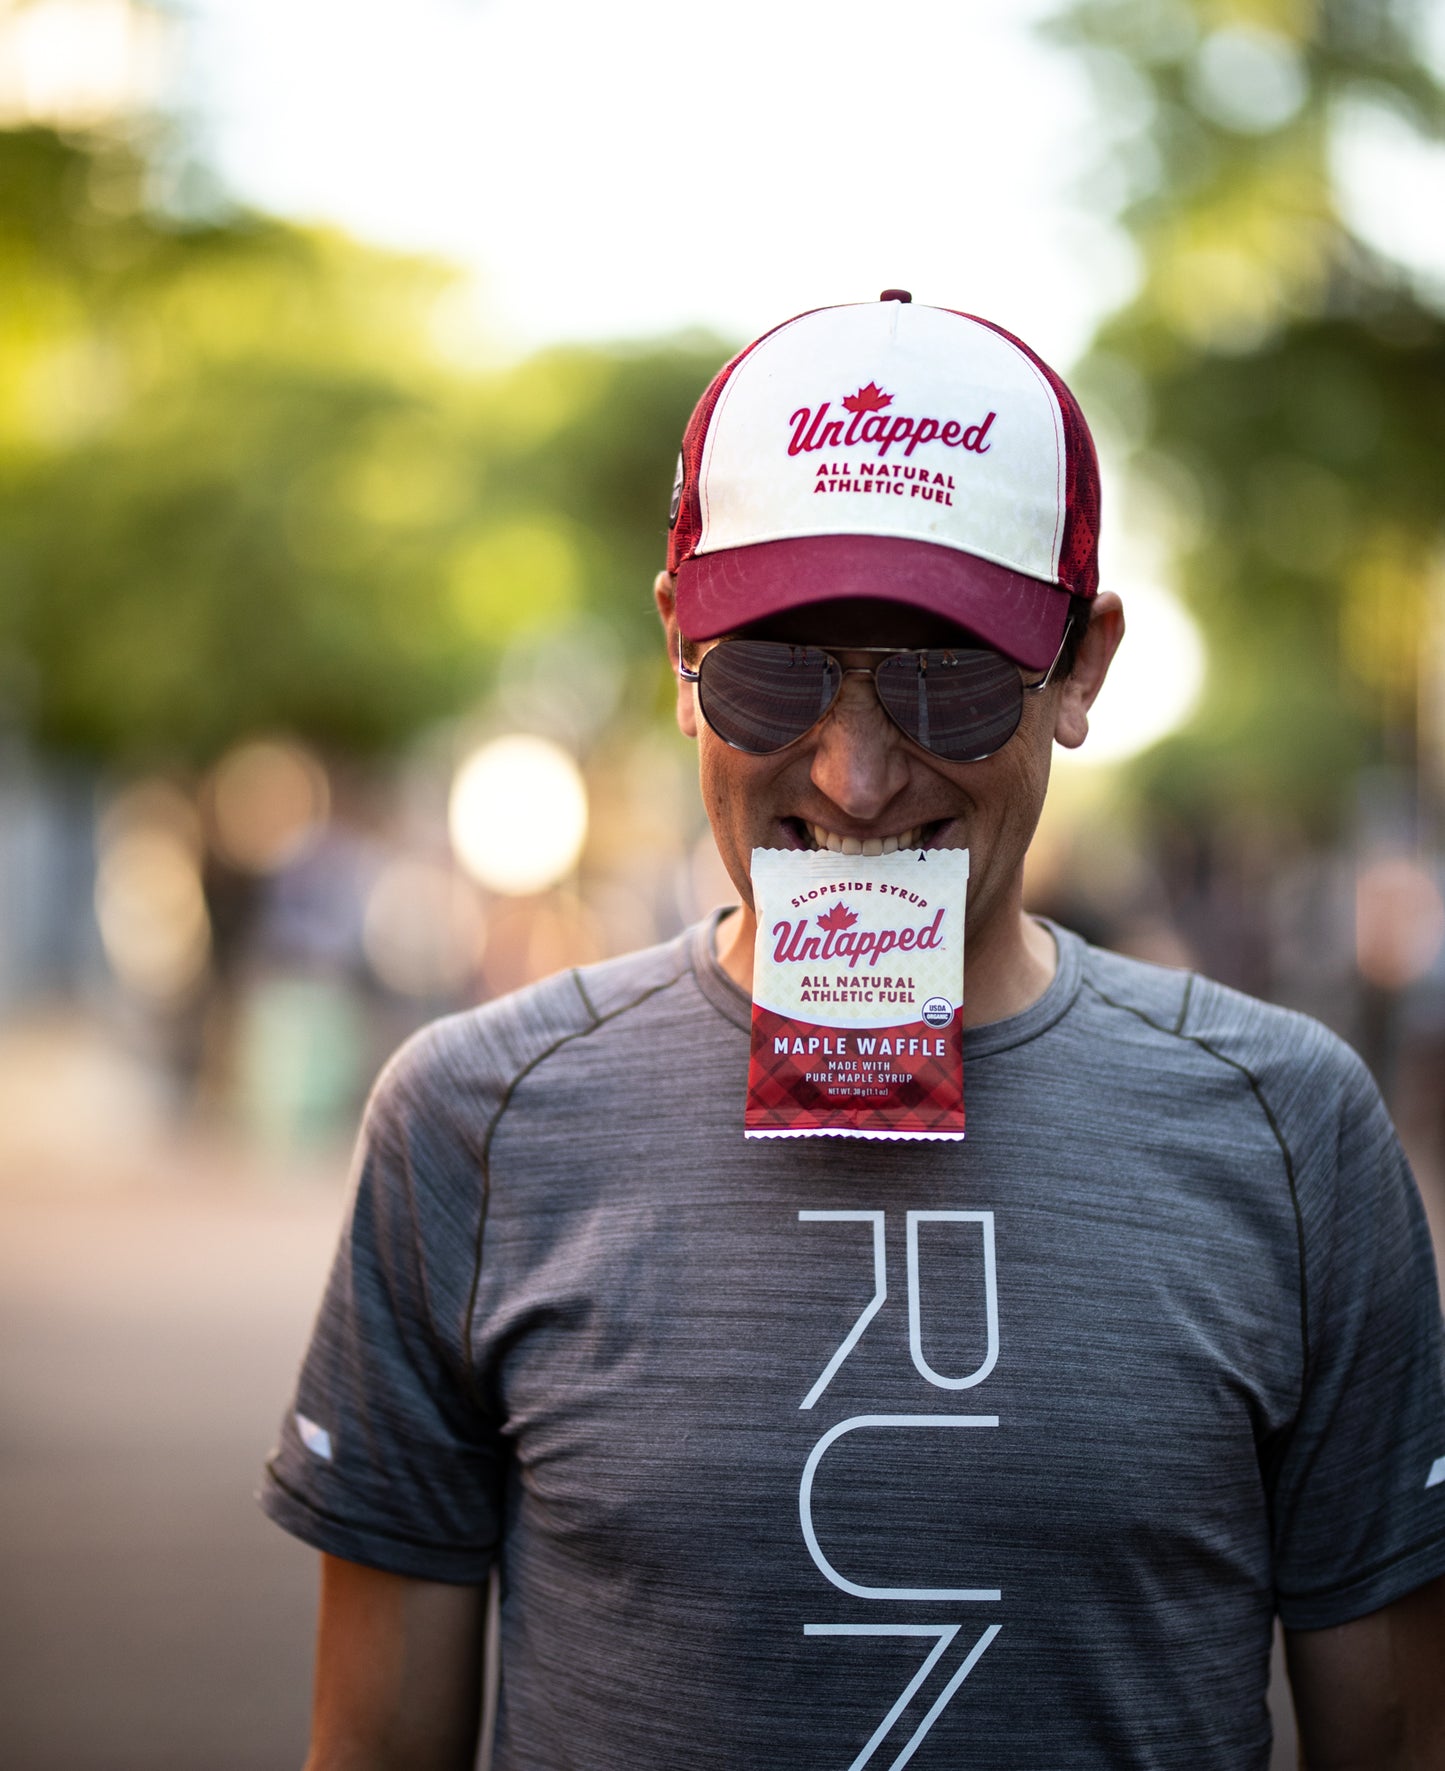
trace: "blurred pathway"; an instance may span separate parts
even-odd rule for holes
[[[0,1148],[0,1765],[19,1771],[292,1771],[305,1758],[316,1558],[264,1520],[252,1497],[322,1285],[341,1208],[344,1154],[324,1165],[327,1177],[286,1175],[201,1144],[92,1146],[91,1159],[78,1170],[72,1137],[55,1163]]]

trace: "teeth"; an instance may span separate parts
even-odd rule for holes
[[[817,848],[846,856],[875,856],[918,847],[921,841],[922,827],[913,827],[894,836],[859,839],[855,837],[843,837],[817,824],[809,824],[805,826]]]

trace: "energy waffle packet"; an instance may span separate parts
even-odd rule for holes
[[[751,1057],[745,1117],[745,1137],[849,1136],[880,1139],[950,1139],[964,1137],[963,1064],[964,917],[969,861],[967,850],[905,850],[873,857],[848,857],[829,851],[754,849],[751,870],[758,928],[754,965]]]

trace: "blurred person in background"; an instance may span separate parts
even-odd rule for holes
[[[1047,788],[1051,745],[1079,746],[1124,627],[1119,599],[1097,590],[1098,472],[1086,423],[1065,383],[1010,333],[890,290],[880,302],[813,311],[772,331],[719,372],[687,427],[657,599],[714,836],[741,902],[661,948],[566,974],[432,1027],[402,1048],[372,1095],[342,1247],[262,1498],[273,1519],[324,1552],[312,1767],[464,1767],[476,1756],[487,1579],[499,1569],[501,1681],[494,1763],[514,1769],[933,1765],[1262,1771],[1271,1754],[1266,1692],[1274,1617],[1282,1618],[1303,1745],[1311,1769],[1445,1766],[1445,1382],[1433,1257],[1414,1183],[1365,1067],[1322,1026],[1193,976],[1109,954],[1022,912],[1022,868]],[[756,918],[749,867],[753,849],[968,847],[965,1143],[743,1139]],[[939,663],[962,653],[976,687],[960,697]]]

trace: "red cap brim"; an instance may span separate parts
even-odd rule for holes
[[[680,630],[687,639],[710,639],[783,612],[843,598],[867,598],[902,604],[942,616],[1027,668],[1044,669],[1053,662],[1062,641],[1070,603],[1067,590],[950,547],[887,536],[827,535],[776,540],[692,556],[678,566],[676,604]]]

